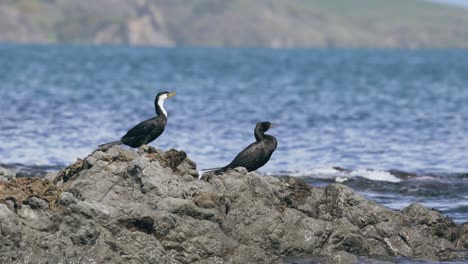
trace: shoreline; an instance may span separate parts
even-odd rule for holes
[[[463,172],[459,171],[449,172],[417,171],[417,172],[395,169],[383,169],[363,168],[351,169],[338,166],[332,166],[328,167],[323,167],[300,170],[292,171],[286,171],[282,170],[276,171],[265,171],[257,172],[262,175],[278,177],[287,176],[296,177],[305,179],[309,178],[318,180],[333,181],[339,183],[346,180],[339,179],[339,176],[346,176],[349,180],[353,177],[357,177],[365,179],[386,182],[394,182],[417,179],[427,180],[425,179],[445,181],[447,179],[464,179],[468,177],[468,172]],[[42,177],[51,173],[57,173],[62,170],[67,168],[70,165],[34,165],[19,163],[0,163],[0,168],[5,168],[15,171],[18,177]],[[376,176],[367,176],[372,173],[384,175],[384,179],[378,179]],[[82,158],[78,157],[77,160]]]

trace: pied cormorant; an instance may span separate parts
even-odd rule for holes
[[[155,109],[157,116],[144,121],[138,124],[129,130],[120,140],[100,145],[100,147],[104,147],[107,148],[113,145],[117,145],[124,144],[134,148],[136,148],[149,143],[153,141],[160,136],[163,132],[165,128],[167,121],[167,113],[164,107],[164,102],[169,98],[175,95],[177,92],[169,92],[165,91],[157,94],[154,104],[155,104]]]

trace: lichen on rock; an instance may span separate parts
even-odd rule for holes
[[[18,178],[9,182],[0,182],[0,203],[3,203],[7,205],[11,208],[18,209],[25,204],[34,203],[33,207],[37,206],[43,209],[47,207],[53,210],[57,210],[57,203],[61,190],[61,189],[48,180],[34,177],[35,178]],[[46,207],[45,203],[49,204]]]

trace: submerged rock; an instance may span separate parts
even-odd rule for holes
[[[247,173],[244,169],[236,169],[219,176],[210,175],[201,181],[196,180],[196,167],[183,151],[172,150],[165,152],[146,146],[135,151],[115,146],[107,150],[98,150],[59,173],[50,180],[38,179],[2,186],[14,200],[14,206],[0,205],[0,263],[65,263],[211,263],[215,262],[246,263],[287,263],[287,257],[308,256],[328,256],[331,262],[357,262],[356,256],[398,256],[422,259],[441,260],[459,258],[462,250],[468,250],[468,229],[466,225],[458,225],[438,212],[414,203],[400,212],[391,210],[359,196],[348,187],[334,183],[324,188],[311,187],[299,179],[262,176],[254,172]],[[13,198],[15,187],[25,191]],[[4,197],[0,201],[8,205],[8,199]]]

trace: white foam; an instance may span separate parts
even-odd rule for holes
[[[394,182],[400,182],[401,180],[389,172],[376,170],[362,169],[354,170],[356,171],[341,170],[333,168],[318,168],[304,171],[299,171],[288,173],[287,175],[295,177],[307,177],[316,179],[329,180],[334,180],[335,182],[342,183],[347,181],[352,178],[359,177],[365,178],[371,180],[377,181]]]
[[[358,170],[352,171],[349,176],[356,177],[361,177],[372,180],[376,181],[395,182],[400,182],[401,180],[390,173],[385,171],[371,170],[364,169],[360,169]]]
[[[335,180],[335,182],[340,183],[341,183],[345,182],[349,180],[349,178],[345,177],[336,177]]]
[[[345,171],[338,170],[333,168],[315,168],[317,169],[313,169],[304,171],[298,171],[287,174],[290,176],[297,177],[307,177],[319,179],[335,179],[339,177],[346,177],[348,173]]]

